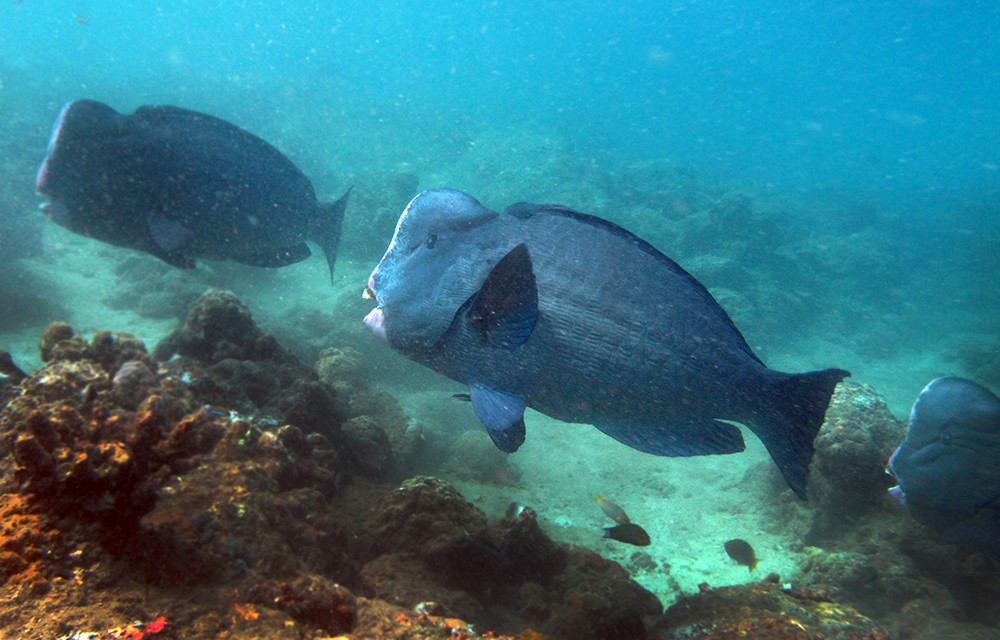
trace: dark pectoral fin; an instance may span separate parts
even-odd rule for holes
[[[192,269],[195,265],[194,260],[185,253],[185,248],[194,237],[194,233],[181,223],[160,214],[147,214],[146,219],[152,245],[146,250],[174,267],[185,269]]]
[[[470,396],[475,413],[486,428],[497,447],[508,453],[516,451],[525,440],[525,426],[523,420],[523,414],[527,403],[520,397],[490,389],[473,383],[470,387]]]
[[[146,216],[147,224],[153,243],[162,251],[169,254],[177,253],[194,238],[194,232],[189,229],[179,222],[160,214],[151,213]]]
[[[533,330],[538,317],[538,300],[536,282],[530,257],[526,245],[522,243],[514,248],[497,263],[474,298],[468,313],[469,321],[484,342],[513,351],[526,342]]]

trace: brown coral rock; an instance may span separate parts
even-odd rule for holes
[[[699,594],[682,598],[665,612],[660,622],[657,638],[661,640],[735,640],[747,638],[758,640],[889,640],[888,634],[876,624],[853,609],[828,600],[822,594],[801,590],[783,588],[775,577],[751,584],[713,589],[707,587]]]
[[[893,484],[885,472],[886,461],[903,436],[904,429],[887,408],[884,398],[868,385],[848,381],[839,385],[828,409],[824,425],[815,443],[816,451],[809,479],[810,502],[815,508],[815,517],[808,539],[809,544],[814,544],[825,536],[835,535],[861,515],[888,506],[886,489]]]

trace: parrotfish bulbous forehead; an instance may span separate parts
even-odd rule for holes
[[[498,213],[486,208],[470,195],[453,189],[430,189],[419,194],[411,200],[398,220],[393,237],[384,255],[368,279],[364,297],[376,299],[378,306],[366,316],[364,323],[377,337],[404,351],[427,348],[437,341],[448,327],[455,308],[466,301],[489,268],[480,265],[489,251],[477,251],[491,248],[498,253],[491,231],[479,229],[499,217]],[[406,326],[406,331],[392,331],[393,327]]]
[[[395,244],[405,244],[423,240],[424,232],[456,229],[467,230],[500,215],[486,208],[469,194],[454,189],[440,188],[424,191],[413,198],[408,204],[397,223],[392,241],[388,251],[391,252]]]

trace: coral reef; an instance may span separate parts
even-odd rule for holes
[[[789,526],[799,519],[810,543],[800,577],[789,587],[774,577],[752,585],[711,589],[683,598],[664,614],[657,598],[630,579],[626,568],[589,550],[552,541],[528,507],[492,522],[449,483],[426,475],[409,477],[420,460],[437,459],[459,476],[490,483],[516,482],[492,449],[473,445],[479,433],[463,432],[454,446],[424,455],[440,442],[406,415],[390,397],[371,388],[363,356],[345,347],[327,349],[312,370],[258,328],[246,306],[231,293],[211,290],[194,303],[183,326],[149,354],[141,341],[127,334],[99,331],[88,341],[65,323],[52,323],[38,344],[45,366],[28,376],[0,353],[5,404],[0,414],[0,550],[0,634],[36,637],[251,638],[392,638],[493,637],[603,639],[755,637],[765,639],[886,638],[884,628],[907,638],[996,638],[1000,581],[996,560],[967,549],[937,545],[925,529],[885,503],[883,459],[902,432],[877,393],[866,385],[846,384],[838,392],[818,442],[810,503],[786,507]],[[655,560],[637,550],[628,567],[656,567]]]
[[[259,331],[245,306],[233,295],[212,290],[195,303],[184,326],[156,351],[167,363],[149,354],[142,342],[126,334],[99,332],[88,342],[65,323],[50,324],[39,343],[46,366],[4,387],[10,398],[0,415],[0,599],[10,605],[0,620],[0,633],[48,637],[87,637],[92,633],[123,637],[245,638],[394,637],[499,637],[499,631],[522,633],[524,638],[647,638],[647,619],[661,611],[657,599],[630,580],[622,568],[585,550],[558,545],[543,534],[531,510],[492,524],[448,483],[420,476],[398,485],[387,481],[401,473],[394,447],[406,437],[398,406],[384,414],[349,416],[358,410],[340,399],[344,389],[372,396],[356,358],[336,356],[353,366],[320,368],[328,381],[345,374],[340,394]],[[229,374],[235,367],[254,365],[261,392]],[[217,406],[218,399],[249,401],[247,413]]]
[[[485,515],[444,482],[428,477],[415,477],[387,497],[369,526],[378,547],[387,552],[362,570],[365,581],[375,593],[412,607],[421,594],[431,594],[449,615],[487,620],[489,624],[508,629],[519,619],[551,638],[643,638],[646,633],[643,620],[657,615],[662,607],[655,597],[630,580],[624,568],[585,549],[556,545],[542,532],[532,509],[488,525]]]
[[[759,638],[775,640],[890,640],[890,636],[879,626],[850,607],[835,603],[823,592],[800,589],[790,585],[782,585],[779,576],[772,574],[763,581],[746,585],[713,589],[703,584],[701,593],[681,599],[666,611],[661,621],[661,628],[656,637],[662,640],[735,640],[741,638]]]

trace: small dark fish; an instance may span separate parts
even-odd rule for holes
[[[78,14],[75,14],[74,17],[75,21],[80,24],[89,24],[90,20],[86,17],[82,15]]]
[[[513,204],[502,212],[491,211],[465,192],[437,188],[416,196],[402,213],[386,253],[369,278],[364,293],[378,304],[363,320],[372,333],[405,356],[468,386],[474,411],[497,447],[508,454],[517,450],[527,437],[523,413],[528,406],[561,421],[592,424],[605,434],[637,450],[661,456],[690,456],[737,453],[746,447],[737,421],[746,425],[761,440],[790,487],[803,500],[816,437],[835,388],[849,372],[835,368],[792,375],[767,368],[753,352],[728,315],[701,283],[647,242],[611,222],[555,205]]]
[[[753,571],[757,565],[758,561],[753,548],[750,544],[741,539],[733,539],[724,543],[725,549],[730,558],[743,566],[747,566],[749,571]]]
[[[648,534],[643,528],[636,524],[632,523],[626,523],[612,527],[604,528],[604,538],[609,538],[621,542],[639,546],[648,546],[651,540]]]
[[[1000,558],[1000,398],[981,385],[961,377],[944,377],[933,380],[922,391],[912,407],[905,438],[888,461],[888,472],[897,479],[898,485],[889,490],[914,518],[938,534],[941,544],[972,544]]]
[[[605,499],[599,495],[596,498],[596,502],[604,513],[611,519],[620,525],[627,524],[631,521],[623,509],[615,503]]]
[[[57,118],[45,158],[37,174],[36,190],[48,200],[41,208],[53,221],[74,232],[105,242],[149,253],[178,268],[193,268],[196,258],[234,261],[257,267],[283,267],[303,260],[311,254],[306,241],[316,242],[324,252],[332,276],[348,194],[331,204],[318,203],[312,183],[289,159],[265,141],[228,122],[212,116],[172,106],[144,106],[127,116],[102,103],[80,99],[65,106]]]

